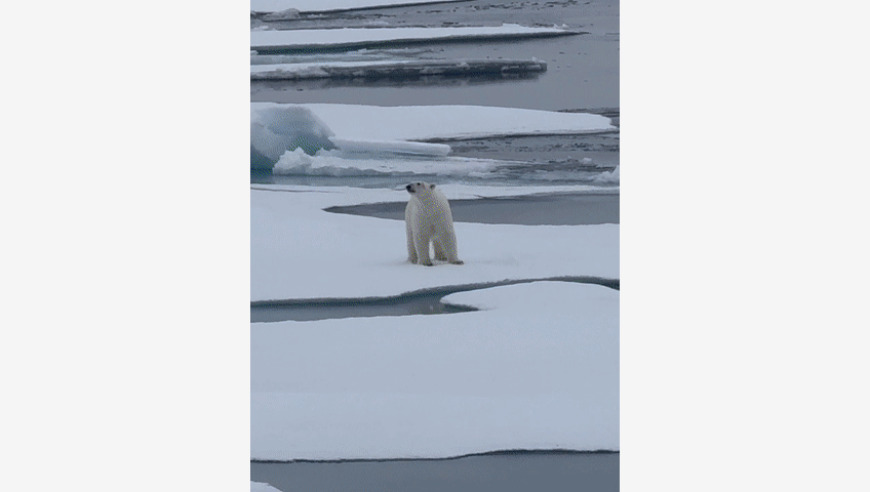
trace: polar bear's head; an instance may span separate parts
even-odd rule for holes
[[[415,194],[419,193],[424,195],[430,192],[435,189],[436,185],[425,182],[418,182],[409,184],[404,188],[411,194]]]

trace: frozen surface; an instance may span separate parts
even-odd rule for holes
[[[415,62],[404,60],[388,60],[386,61],[351,61],[296,63],[272,64],[252,64],[250,70],[253,77],[258,78],[268,78],[269,74],[285,76],[291,75],[295,78],[301,79],[327,77],[329,68],[354,69],[360,69],[399,66]]]
[[[328,78],[343,79],[417,79],[421,77],[442,76],[456,76],[471,77],[514,76],[527,73],[542,72],[546,70],[546,63],[539,60],[455,60],[451,61],[433,60],[363,61],[267,64],[256,63],[251,65],[251,80],[302,80]]]
[[[251,481],[251,492],[283,492],[278,489],[266,483],[255,482]]]
[[[321,149],[331,149],[335,147],[329,139],[333,134],[329,127],[305,106],[287,105],[283,107],[263,107],[257,111],[252,110],[250,131],[251,145],[251,167],[271,168],[286,151],[300,148],[305,152],[312,154]]]
[[[603,173],[594,180],[598,184],[619,184],[620,178],[619,165],[611,171]]]
[[[384,162],[384,154],[401,154],[439,157],[447,155],[451,149],[448,145],[416,142],[410,140],[470,138],[499,135],[590,133],[614,130],[609,119],[601,115],[476,106],[410,106],[390,107],[332,104],[295,105],[270,103],[251,103],[251,167],[271,169],[286,152],[290,153],[277,168],[278,173],[307,173],[310,169],[325,168],[328,173],[332,169],[373,169],[372,165],[361,162],[339,161],[348,158],[348,153],[354,153],[356,159],[365,159],[361,154],[369,154],[370,158],[395,168],[399,172],[415,172],[407,162]],[[310,156],[317,154],[317,159],[311,160],[292,152],[299,148]],[[317,151],[337,149],[345,153],[322,154]],[[476,170],[474,160],[467,160],[470,170]],[[438,167],[438,162],[427,162],[428,167]],[[416,172],[431,172],[418,165]]]
[[[536,282],[449,295],[444,301],[480,307],[482,311],[450,315],[345,319],[304,322],[260,323],[251,325],[252,458],[262,460],[384,458],[438,458],[498,450],[527,449],[619,450],[619,393],[618,292],[605,287],[561,282]]]
[[[402,183],[396,190],[297,186],[258,186],[251,189],[251,295],[253,301],[295,299],[381,297],[427,288],[515,279],[545,278],[559,276],[590,276],[611,279],[619,279],[619,226],[614,224],[571,226],[543,226],[455,223],[459,256],[465,265],[438,264],[428,267],[408,263],[404,221],[330,213],[322,210],[330,206],[403,201],[409,200]],[[591,190],[587,187],[496,188],[449,186],[441,186],[448,199],[482,196],[507,196],[547,191]]]
[[[300,149],[284,153],[272,169],[273,174],[285,174],[315,176],[370,176],[374,175],[395,176],[404,175],[408,177],[418,174],[462,177],[490,172],[506,162],[462,157],[444,158],[436,154],[428,157],[421,153],[416,157],[412,154],[403,157],[396,147],[380,152],[372,152],[358,155],[347,151],[320,151],[314,156],[309,156]]]
[[[285,113],[299,110],[293,108],[306,108],[338,137],[361,140],[412,140],[474,138],[499,135],[567,134],[590,133],[616,130],[607,117],[588,113],[574,113],[482,106],[441,105],[437,106],[397,106],[393,107],[337,104],[315,104],[295,105],[272,103],[252,103],[252,120],[284,121],[290,124],[303,117],[303,112]]]
[[[345,154],[371,154],[375,153],[417,155],[421,156],[442,157],[450,153],[451,149],[450,145],[442,144],[424,143],[395,140],[386,140],[382,141],[372,140],[356,140],[333,137],[330,139],[335,146]]]
[[[290,9],[294,9],[303,12],[314,12],[365,8],[383,6],[454,2],[467,0],[440,0],[436,1],[414,0],[250,0],[251,11],[256,12],[280,12]]]
[[[513,24],[504,24],[500,26],[463,27],[435,27],[423,28],[411,27],[389,28],[352,28],[330,29],[280,30],[251,30],[251,50],[257,51],[283,49],[290,50],[362,46],[374,43],[380,44],[391,43],[466,39],[470,40],[490,38],[553,36],[573,34],[573,31],[556,27],[530,27]]]
[[[408,140],[455,139],[510,135],[594,133],[615,130],[606,116],[584,113],[570,113],[510,108],[478,106],[406,106],[390,107],[336,104],[312,104],[300,105],[269,103],[251,103],[251,166],[257,168],[271,168],[285,152],[301,148],[310,156],[322,149],[328,150],[342,147],[351,152],[370,152],[442,156],[449,152],[449,147],[443,144],[408,144]]]

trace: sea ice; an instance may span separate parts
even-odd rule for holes
[[[251,168],[271,168],[284,152],[299,148],[311,155],[322,149],[330,149],[336,147],[328,138],[334,134],[311,110],[302,106],[288,105],[284,107],[267,107],[251,113]]]
[[[331,151],[321,151],[311,157],[300,149],[285,152],[272,169],[272,173],[278,175],[330,176],[369,176],[376,175],[391,176],[395,179],[405,176],[409,178],[419,174],[457,177],[462,178],[478,173],[490,172],[508,162],[471,158],[417,155],[398,152],[390,148],[378,153],[374,148],[362,147],[353,151],[348,151],[344,147]]]
[[[513,24],[504,24],[500,26],[421,28],[415,27],[381,28],[304,29],[300,30],[254,30],[250,31],[251,49],[260,53],[272,52],[328,49],[359,48],[369,46],[394,45],[411,42],[428,42],[501,38],[515,38],[570,35],[576,32],[557,27],[530,27]]]
[[[404,223],[400,221],[327,212],[322,209],[332,206],[385,202],[407,202],[407,193],[397,178],[397,190],[327,187],[294,187],[258,186],[251,189],[251,301],[295,299],[384,297],[427,288],[517,279],[548,278],[560,276],[588,276],[609,279],[619,278],[619,226],[615,224],[571,226],[543,226],[455,223],[459,253],[465,264],[425,267],[408,263]],[[447,185],[442,188],[449,199],[486,194],[486,187],[463,188]],[[523,193],[524,188],[505,188],[494,191],[495,196]]]
[[[439,458],[498,450],[521,449],[619,450],[619,292],[602,286],[561,282],[537,282],[452,294],[445,301],[480,307],[482,311],[445,315],[342,319],[302,322],[256,323],[251,325],[251,437],[252,459],[266,460],[384,458]]]
[[[429,0],[250,0],[251,12],[265,13],[270,12],[280,12],[288,10],[297,10],[301,12],[317,12],[358,9],[385,6],[452,2],[468,0],[439,0],[435,1]]]
[[[251,492],[281,492],[280,490],[274,487],[267,483],[253,482],[252,480],[251,485]]]
[[[475,77],[542,72],[546,70],[546,63],[538,60],[392,60],[312,62],[300,63],[280,63],[276,64],[256,63],[261,57],[258,55],[252,58],[251,73],[251,80],[301,80],[327,78],[347,79],[351,78],[384,79],[411,78],[435,76],[456,76]],[[264,55],[263,60],[269,60]]]
[[[346,154],[378,154],[387,155],[392,154],[437,157],[442,157],[448,155],[452,148],[446,144],[439,144],[403,141],[399,140],[387,140],[383,141],[371,140],[356,140],[333,137],[330,139],[337,149]]]
[[[602,173],[594,178],[593,182],[597,184],[619,184],[620,178],[619,166],[608,172],[606,171]]]
[[[270,169],[285,151],[292,151],[300,147],[309,155],[314,155],[320,149],[333,149],[343,142],[349,151],[359,150],[424,155],[445,155],[449,149],[444,144],[406,143],[410,141],[441,139],[456,139],[506,135],[596,133],[615,130],[608,119],[602,115],[494,107],[449,105],[433,106],[406,106],[390,107],[338,104],[307,104],[251,103],[251,167]]]

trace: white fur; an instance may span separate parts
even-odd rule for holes
[[[454,264],[463,264],[457,253],[457,244],[454,230],[452,214],[447,199],[435,185],[424,182],[418,182],[407,185],[406,189],[410,195],[410,199],[405,211],[405,217],[407,238],[408,258],[410,262],[429,266],[433,264],[430,255],[430,243],[432,243],[436,260],[447,261]]]

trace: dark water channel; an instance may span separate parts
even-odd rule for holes
[[[467,222],[491,224],[553,225],[619,224],[619,194],[547,194],[526,196],[451,200],[450,206],[455,222]],[[324,210],[331,212],[375,217],[399,220],[404,220],[404,212],[407,202],[391,202],[350,206],[331,207]]]
[[[497,453],[443,460],[404,460],[327,462],[251,463],[252,481],[268,483],[285,492],[382,492],[481,492],[485,491],[514,492],[544,491],[549,492],[615,492],[619,490],[619,453]]]
[[[251,322],[307,321],[356,317],[403,316],[426,314],[446,314],[475,311],[473,308],[443,303],[442,298],[453,293],[492,287],[525,283],[545,280],[595,284],[619,290],[621,282],[617,279],[607,279],[592,277],[567,277],[515,280],[427,289],[391,297],[347,299],[325,299],[270,301],[251,302]]]
[[[425,314],[446,314],[473,311],[471,308],[446,304],[440,302],[445,293],[424,293],[378,299],[367,299],[349,300],[345,299],[306,301],[297,301],[293,300],[272,302],[252,303],[251,310],[251,322],[275,322],[291,320],[298,321],[309,321],[326,319],[358,317],[402,316]]]

